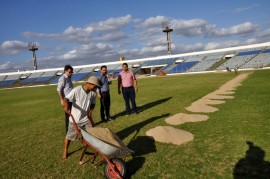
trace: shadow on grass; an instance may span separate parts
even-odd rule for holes
[[[265,155],[265,151],[263,150],[259,147],[254,145],[252,142],[248,141],[247,142],[247,146],[248,144],[249,148],[246,152],[246,153],[245,157],[239,160],[235,165],[233,174],[235,179],[250,178],[270,178],[270,162],[264,160]]]
[[[136,172],[142,168],[144,163],[145,163],[145,157],[143,157],[143,155],[156,152],[156,148],[154,139],[152,137],[144,136],[138,136],[129,143],[128,146],[128,147],[136,152],[133,154],[132,155],[132,159],[127,162],[126,161],[126,165],[128,170],[127,178],[131,178]]]
[[[73,150],[73,151],[68,153],[67,157],[68,157],[73,154],[83,149],[85,147],[83,146],[75,150]]]
[[[138,108],[138,112],[141,112],[150,108],[156,106],[165,102],[171,99],[173,97],[169,97],[167,98],[162,99],[152,102],[148,103],[142,106],[140,106],[136,107]]]
[[[143,155],[156,152],[155,140],[151,137],[145,136],[137,136],[141,129],[142,128],[146,125],[155,121],[161,118],[167,117],[170,115],[168,114],[162,114],[164,115],[156,116],[144,121],[133,125],[116,133],[120,138],[121,139],[123,139],[135,132],[135,133],[131,140],[127,146],[135,152],[136,153],[132,154],[132,159],[127,162],[126,163],[128,169],[128,173],[127,178],[131,178],[131,176],[135,174],[138,170],[142,168],[144,163],[145,163],[145,159]]]
[[[155,121],[161,118],[167,117],[171,114],[168,113],[166,114],[164,114],[159,116],[153,117],[144,121],[138,123],[124,129],[116,133],[119,137],[122,140],[126,138],[128,136],[134,132],[136,132],[132,140],[135,139],[135,138],[141,129],[142,128],[146,125]]]
[[[167,98],[166,98],[155,101],[148,103],[142,106],[137,106],[137,109],[139,113],[152,107],[156,106],[165,102],[171,99],[173,97],[169,97]],[[126,115],[125,111],[124,111],[122,112],[121,112],[113,116],[110,116],[114,119],[117,119],[115,118]]]

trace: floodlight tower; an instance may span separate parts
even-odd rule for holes
[[[170,32],[174,31],[172,30],[174,29],[171,29],[167,26],[166,26],[163,31],[165,34],[166,32],[167,38],[167,42],[168,54],[171,55],[171,47],[170,36]]]
[[[37,64],[36,55],[35,51],[38,50],[37,45],[36,47],[36,43],[32,42],[29,42],[28,45],[29,51],[32,51],[32,55],[33,63],[34,70],[37,70]]]

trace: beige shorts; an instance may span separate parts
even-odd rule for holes
[[[77,135],[76,129],[73,123],[74,122],[69,122],[68,130],[66,136],[67,139],[72,140],[76,140],[78,137],[78,133]],[[77,123],[78,128],[81,129],[85,129],[89,127],[93,127],[92,126],[89,120],[87,122],[80,124]]]

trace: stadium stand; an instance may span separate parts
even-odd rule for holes
[[[34,82],[34,81],[44,73],[46,72],[35,72],[37,73],[34,72],[32,73],[26,78],[20,81],[21,84],[25,84]]]
[[[52,78],[53,78],[58,71],[59,70],[52,70],[54,71],[49,71],[44,73],[40,76],[34,81],[35,83],[40,82],[47,82]]]
[[[223,71],[227,70],[226,67],[232,69],[236,67],[242,69],[270,68],[270,42],[265,42],[265,43],[242,46],[211,50],[187,53],[183,54],[169,55],[122,61],[118,61],[96,64],[91,64],[80,66],[73,66],[73,78],[72,76],[73,82],[82,81],[92,75],[99,75],[98,71],[102,65],[107,65],[109,74],[116,78],[118,77],[118,73],[122,70],[122,63],[127,63],[129,67],[135,74],[137,76],[144,74],[151,75],[157,75],[159,71],[165,74],[186,73],[190,73],[194,72],[198,73],[208,71]],[[59,77],[63,74],[62,68],[56,68],[52,69],[48,69],[5,73],[0,73],[0,86],[1,88],[13,86],[43,84],[57,84]]]
[[[4,82],[4,79],[8,76],[6,75],[1,75],[0,78],[0,84],[3,80]]]
[[[50,81],[50,84],[57,84],[59,79],[61,76],[62,75],[60,75],[56,77]]]
[[[185,57],[183,58],[184,62],[189,62],[200,61],[205,58],[205,55],[198,55],[196,56],[191,56]]]
[[[204,58],[204,59],[200,61],[195,65],[188,70],[189,72],[193,72],[206,71],[213,65],[219,61],[221,60],[224,55],[223,54],[221,55],[214,55],[208,54],[210,55]]]
[[[183,62],[177,65],[169,71],[168,70],[168,74],[175,73],[183,73],[187,71],[194,65],[199,62],[197,61],[190,61],[188,62]]]
[[[14,75],[10,75],[6,76],[6,77],[2,82],[1,84],[0,82],[0,86],[11,86],[12,85],[18,80],[21,75],[22,74],[12,74]]]
[[[159,72],[164,70],[173,64],[174,64],[175,60],[175,58],[167,58],[163,59],[159,59],[146,61],[147,62],[142,63],[139,69],[140,70],[140,74],[148,74],[152,75],[153,74],[157,74]]]
[[[270,49],[266,50],[256,56],[245,64],[241,66],[242,69],[247,68],[261,68],[266,67],[270,65],[270,50],[268,50]]]
[[[225,70],[226,68],[233,69],[235,68],[239,68],[252,59],[262,51],[260,50],[252,50],[250,51],[243,51],[239,52],[236,56],[233,57],[217,68],[217,70]]]
[[[79,81],[91,73],[92,71],[93,70],[97,67],[95,66],[93,67],[84,67],[80,69],[77,73],[73,73],[72,77],[72,81]]]

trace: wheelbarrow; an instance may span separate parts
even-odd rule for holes
[[[118,138],[118,136],[106,128],[91,128],[83,129],[79,128],[72,114],[69,112],[79,138],[85,146],[82,152],[79,164],[83,164],[91,160],[94,166],[104,162],[106,163],[104,170],[105,177],[111,179],[125,178],[127,171],[126,166],[124,160],[119,157],[126,156],[131,153],[135,152],[131,150]],[[90,155],[92,156],[84,162],[83,159],[85,153],[88,148],[91,148],[96,152]],[[102,159],[96,162],[95,161],[96,157],[100,155]],[[106,134],[101,136],[100,133]]]

